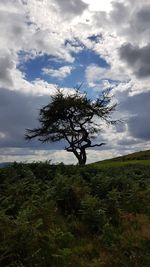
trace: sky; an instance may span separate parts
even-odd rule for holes
[[[113,101],[117,102],[116,116],[124,122],[114,126],[104,127],[102,132],[97,136],[97,141],[106,142],[105,146],[88,150],[88,162],[92,162],[150,148],[150,125],[149,120],[150,106],[150,0],[104,0],[6,0],[0,2],[0,162],[23,161],[29,162],[36,161],[50,160],[54,163],[63,162],[68,164],[77,162],[74,156],[64,150],[64,142],[56,143],[42,144],[35,140],[28,142],[24,139],[25,129],[37,127],[38,123],[38,116],[40,108],[49,103],[51,95],[55,93],[57,85],[71,93],[77,85],[83,84],[81,90],[86,91],[90,98],[96,98],[104,90],[110,87]]]

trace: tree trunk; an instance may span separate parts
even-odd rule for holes
[[[81,149],[80,154],[78,161],[78,164],[81,165],[85,165],[86,163],[86,153],[85,149]]]
[[[73,152],[78,161],[78,164],[81,165],[85,165],[86,163],[86,158],[87,160],[85,148],[80,148],[80,152],[79,153],[76,149],[72,148],[72,149],[66,151],[71,152]]]

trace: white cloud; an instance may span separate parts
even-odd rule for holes
[[[70,76],[70,74],[73,69],[73,67],[71,66],[64,66],[62,67],[58,68],[60,69],[45,68],[42,69],[43,73],[44,74],[48,75],[52,77],[58,78],[59,79],[63,79],[67,77],[69,74]]]
[[[104,68],[99,67],[95,64],[93,64],[89,65],[86,69],[85,76],[86,74],[86,79],[88,83],[91,83],[99,81],[104,78],[104,75],[106,71]]]
[[[148,0],[118,0],[113,1],[107,0],[103,1],[97,0],[37,0],[6,0],[0,2],[0,31],[1,35],[0,48],[0,87],[14,91],[22,92],[27,95],[37,96],[50,95],[55,92],[56,85],[38,78],[32,81],[27,80],[26,76],[22,71],[18,69],[19,63],[31,58],[35,59],[39,55],[48,55],[63,63],[64,67],[58,68],[59,69],[44,67],[44,73],[53,77],[60,79],[67,77],[73,71],[76,56],[82,49],[87,48],[94,51],[97,55],[105,60],[109,64],[110,68],[102,68],[95,64],[86,67],[85,74],[88,84],[94,89],[98,83],[102,89],[111,86],[109,79],[119,81],[113,87],[113,91],[118,101],[124,101],[131,97],[142,94],[150,90],[149,86],[150,82],[148,57],[143,56],[144,47],[148,47],[150,40],[150,4]],[[127,151],[147,147],[146,143],[140,141],[138,145],[126,128],[125,132],[117,134],[115,130],[110,131],[108,137],[105,133],[105,138],[113,141],[114,147],[108,146],[112,151],[107,153],[115,155],[123,152],[123,148]],[[124,58],[120,56],[120,49],[125,43],[132,48],[138,47],[138,51],[141,55],[142,61],[133,67],[128,64],[126,55]],[[125,144],[121,146],[117,145],[117,140],[121,143],[124,139],[133,144],[129,148]],[[147,74],[142,80],[139,74],[139,70],[146,68]],[[98,35],[97,41],[92,41],[88,37],[94,35]],[[70,155],[62,154],[62,158],[69,162]],[[95,161],[99,152],[90,152]],[[20,56],[21,52],[25,53],[26,57]],[[141,95],[140,97],[143,107],[144,105]],[[139,121],[139,128],[143,124]],[[66,88],[67,93],[71,88]],[[54,155],[59,158],[59,153]],[[47,153],[43,157],[48,158]],[[73,64],[70,66],[66,65],[69,63]],[[43,156],[39,154],[38,157]]]
[[[111,10],[111,2],[113,1],[109,0],[102,1],[98,0],[91,0],[93,1],[89,0],[82,0],[86,3],[89,4],[89,10],[92,11],[105,11],[107,12]]]
[[[25,79],[25,75],[20,71],[17,69],[15,68],[11,70],[11,75],[13,78],[13,84],[9,84],[11,85],[7,86],[7,89],[17,91],[19,91],[26,94],[37,95],[50,95],[55,93],[57,85],[55,84],[47,83],[49,82],[39,79],[37,79],[33,81],[29,81]],[[1,87],[5,87],[0,82]]]
[[[1,147],[0,152],[0,162],[12,162],[13,158],[13,161],[22,162],[44,161],[49,160],[53,163],[58,163],[62,162],[66,164],[77,164],[77,161],[73,154],[67,152],[63,150],[56,151],[56,150],[47,151],[43,150],[38,150],[26,149],[12,148],[2,149]],[[102,160],[107,158],[111,158],[118,155],[115,150],[107,151],[99,150],[96,151],[92,150],[88,150],[87,155],[88,153],[88,163],[89,163]]]
[[[86,80],[89,85],[92,83],[103,82],[103,81],[109,85],[110,85],[109,81],[108,81],[109,79],[114,80],[116,80],[118,84],[118,81],[123,82],[129,79],[129,75],[128,77],[125,73],[115,73],[115,70],[112,68],[105,68],[99,67],[99,66],[95,64],[88,65],[85,71],[85,74]]]
[[[131,69],[128,68],[123,60],[119,56],[118,50],[124,42],[138,43],[141,46],[148,44],[149,38],[150,21],[149,18],[150,6],[147,0],[134,2],[130,0],[124,1],[113,1],[107,0],[105,3],[97,0],[71,1],[48,0],[38,1],[33,0],[27,1],[16,0],[12,2],[8,0],[0,3],[0,24],[1,36],[0,49],[6,57],[4,67],[1,71],[3,78],[1,85],[9,88],[16,79],[16,73],[24,78],[22,82],[27,87],[28,82],[23,74],[18,71],[18,65],[20,58],[17,54],[21,51],[28,53],[28,58],[46,54],[55,57],[60,60],[73,63],[75,58],[75,53],[78,53],[83,47],[74,45],[72,41],[78,38],[82,43],[86,47],[93,50],[99,56],[103,57],[110,65],[110,70],[103,71],[96,69],[95,78],[98,73],[103,76],[108,76],[108,78],[122,80],[131,79],[134,83],[135,79]],[[45,68],[45,71],[54,77],[66,77],[70,72],[69,66],[59,70]],[[99,41],[95,43],[87,38],[93,34],[99,34]],[[0,66],[3,66],[4,60],[0,55]],[[65,40],[70,40],[70,43],[65,44]],[[15,84],[15,88],[21,86]],[[11,57],[11,62],[8,56],[9,54]],[[136,83],[140,83],[137,78]],[[90,75],[91,71],[88,69]],[[136,88],[141,86],[136,86]]]

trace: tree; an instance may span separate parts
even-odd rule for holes
[[[39,118],[40,126],[39,128],[31,129],[27,129],[25,137],[28,140],[35,138],[44,143],[47,142],[56,142],[64,139],[69,146],[65,147],[66,151],[73,153],[77,159],[79,165],[84,165],[86,162],[86,151],[88,148],[97,147],[104,145],[104,143],[97,143],[93,144],[92,141],[97,135],[101,131],[101,127],[100,122],[96,122],[97,120],[104,121],[109,124],[113,124],[117,122],[111,119],[113,111],[115,110],[116,104],[111,104],[111,98],[109,95],[109,91],[103,92],[94,102],[92,99],[88,98],[86,93],[82,94],[78,90],[73,94],[65,94],[63,90],[58,89],[55,95],[51,97],[51,102],[40,110]]]

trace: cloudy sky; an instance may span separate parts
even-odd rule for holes
[[[50,95],[54,94],[57,85],[69,91],[82,82],[84,91],[87,90],[88,96],[93,98],[99,95],[101,91],[111,87],[114,98],[118,104],[116,114],[125,122],[115,127],[104,128],[98,139],[104,141],[108,144],[96,150],[88,151],[89,162],[95,161],[140,150],[150,149],[150,32],[150,0],[104,0],[6,0],[0,2],[0,162],[11,161],[27,161],[52,159],[53,162],[75,163],[76,161],[73,156],[63,150],[63,143],[42,145],[35,140],[29,143],[24,140],[24,133],[26,128],[32,128],[37,126],[39,109],[50,101]]]

